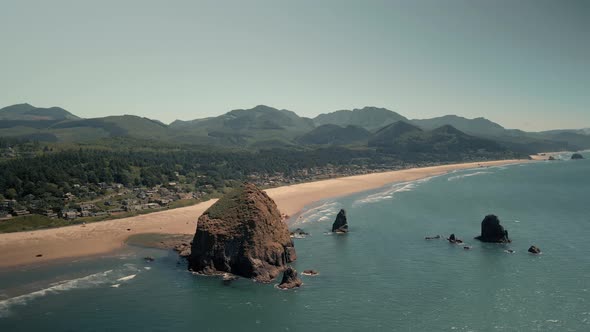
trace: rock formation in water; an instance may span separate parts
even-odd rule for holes
[[[346,213],[344,209],[341,209],[338,214],[332,226],[332,232],[341,233],[347,233],[348,231],[348,225],[347,220]]]
[[[556,160],[555,157],[551,156],[549,156],[548,160],[551,161],[555,161]]]
[[[281,220],[281,216],[274,201],[262,191],[252,184],[243,184],[220,199],[213,205],[198,219],[196,232],[192,244],[189,258],[189,269],[195,272],[209,275],[229,273],[253,279],[260,282],[269,282],[285,270],[288,264],[296,259],[296,253],[286,224]]]
[[[493,215],[487,215],[481,223],[481,235],[475,238],[483,242],[503,243],[507,243],[511,242],[508,236],[508,231],[501,225],[499,220],[497,216]]]
[[[315,276],[319,275],[319,272],[318,272],[314,270],[308,269],[309,270],[304,270],[302,273],[302,275],[311,276]]]
[[[585,158],[580,154],[578,153],[574,153],[571,157],[572,160],[576,160],[583,159]]]
[[[299,239],[307,237],[310,234],[301,229],[302,228],[297,228],[297,229],[291,232],[290,233],[290,237],[294,238],[298,238]]]
[[[282,280],[278,287],[282,289],[289,289],[297,287],[301,287],[302,283],[301,279],[298,277],[297,272],[296,270],[289,266],[288,266],[286,270],[284,271]]]
[[[534,246],[531,246],[528,250],[529,253],[538,254],[542,253],[541,252],[540,248],[537,247],[533,245]]]

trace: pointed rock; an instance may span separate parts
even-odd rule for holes
[[[289,289],[297,287],[301,287],[302,283],[301,279],[297,276],[297,271],[290,266],[289,265],[285,271],[284,271],[282,280],[278,287],[282,289]]]
[[[281,216],[274,201],[262,191],[252,184],[243,184],[220,199],[206,211],[198,220],[196,233],[193,239],[189,261],[189,269],[198,273],[210,275],[229,273],[253,279],[260,282],[269,282],[286,268],[288,264],[296,259],[296,253],[286,224],[281,220]]]
[[[347,233],[348,231],[348,225],[347,220],[346,213],[344,209],[341,209],[338,214],[332,226],[332,232],[341,233]]]

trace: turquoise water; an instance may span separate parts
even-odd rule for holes
[[[220,279],[190,275],[174,253],[155,249],[131,248],[112,257],[97,258],[12,271],[0,272],[0,331],[172,331],[184,329],[195,331],[247,330],[268,331],[330,330],[339,331],[371,330],[404,331],[590,331],[590,195],[590,160],[539,163],[462,171],[409,183],[395,184],[374,191],[319,203],[303,213],[292,226],[305,228],[312,236],[295,240],[299,259],[294,265],[297,270],[316,269],[321,275],[314,277],[301,276],[305,285],[298,290],[280,291],[272,285],[258,284],[242,279],[225,286]],[[485,244],[473,240],[485,214],[496,213],[510,233],[513,243],[509,245]],[[339,208],[347,209],[351,233],[343,236],[326,234]],[[454,233],[474,248],[468,251],[442,240],[425,241],[424,236]],[[525,251],[533,243],[544,251],[538,257]],[[142,262],[145,255],[157,257],[153,263]],[[515,250],[514,255],[504,252],[509,248]]]

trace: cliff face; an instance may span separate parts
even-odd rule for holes
[[[273,200],[255,186],[251,184],[244,184],[223,197],[206,211],[198,220],[196,233],[193,239],[189,261],[189,269],[196,272],[207,274],[230,273],[264,282],[269,282],[285,269],[288,264],[296,259],[296,253],[286,225],[282,220],[276,205]]]
[[[511,241],[508,236],[508,231],[501,225],[499,220],[497,216],[493,215],[487,215],[481,223],[481,235],[475,238],[483,242],[506,243],[512,242]]]

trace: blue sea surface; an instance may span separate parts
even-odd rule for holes
[[[305,239],[295,239],[298,259],[293,265],[299,271],[314,269],[320,272],[319,276],[301,276],[304,284],[300,289],[283,291],[270,284],[258,284],[243,278],[225,285],[219,278],[192,275],[186,269],[186,264],[170,251],[132,247],[116,255],[0,272],[0,331],[347,331],[372,330],[397,331],[590,331],[590,159],[577,161],[538,162],[509,166],[472,169],[406,183],[395,183],[373,191],[318,203],[293,218],[291,228],[300,227],[312,234]],[[489,213],[497,214],[513,240],[512,244],[485,244],[472,239],[479,234],[481,220]],[[329,229],[340,207],[347,210],[351,233],[344,235],[329,234]],[[424,240],[425,236],[441,235],[445,237],[452,233],[464,240],[471,250],[440,240]],[[543,252],[540,256],[527,253],[529,245],[537,245]],[[157,259],[150,263],[142,261],[147,254]]]

